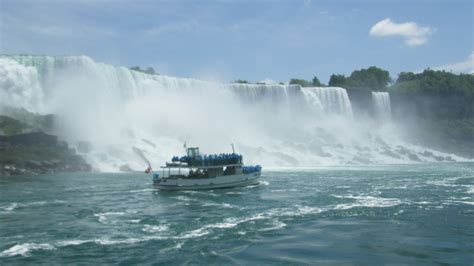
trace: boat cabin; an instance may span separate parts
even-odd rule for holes
[[[187,156],[191,158],[198,158],[200,155],[199,148],[197,147],[190,147],[192,148],[187,148]]]
[[[220,176],[238,175],[246,172],[246,166],[243,166],[243,160],[242,155],[234,153],[228,154],[213,154],[201,155],[198,147],[186,148],[186,156],[173,156],[171,162],[167,162],[166,166],[162,166],[162,171],[161,176],[164,178],[214,178]]]

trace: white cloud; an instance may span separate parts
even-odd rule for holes
[[[435,70],[444,70],[449,71],[455,73],[474,73],[474,50],[468,57],[467,59],[461,62],[454,63],[441,66],[432,68]]]
[[[387,18],[380,21],[373,25],[369,32],[370,36],[383,38],[384,37],[401,36],[404,40],[406,45],[411,46],[416,46],[421,45],[427,42],[429,36],[434,33],[434,29],[427,27],[423,27],[418,25],[414,22],[397,23],[388,18]]]

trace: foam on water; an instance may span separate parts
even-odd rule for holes
[[[287,226],[288,225],[276,219],[274,220],[272,220],[271,225],[270,227],[266,227],[266,228],[259,229],[259,231],[264,231],[262,232],[268,231],[272,231],[281,229]]]
[[[356,195],[358,196],[350,195],[346,195],[338,196],[340,195],[335,195],[336,198],[349,199],[356,200],[352,203],[337,204],[334,208],[336,210],[345,210],[360,207],[379,208],[383,208],[396,206],[402,203],[399,199],[395,198],[387,198],[377,197],[366,195]]]
[[[55,200],[51,201],[39,201],[31,202],[19,203],[15,202],[2,206],[0,206],[0,209],[6,211],[6,212],[10,212],[16,209],[41,206],[52,204],[60,204],[64,203],[64,201],[58,200]]]
[[[121,216],[125,215],[125,212],[106,212],[102,213],[97,213],[93,215],[96,217],[98,217],[98,221],[101,223],[105,224],[114,223],[115,221],[110,220],[109,217],[113,216],[111,217]]]
[[[15,245],[8,249],[3,251],[0,253],[0,257],[8,257],[20,255],[25,257],[29,256],[32,251],[37,250],[51,250],[55,249],[55,247],[49,244],[23,243],[25,244],[19,244]]]
[[[155,225],[147,225],[149,224],[143,226],[145,227],[142,229],[144,232],[153,233],[161,232],[165,232],[169,229],[169,225],[165,224]]]
[[[187,232],[184,233],[178,236],[175,236],[174,239],[184,239],[197,238],[202,236],[207,235],[210,233],[206,228],[201,228]]]
[[[2,262],[14,264],[24,261],[23,256],[29,256],[27,261],[38,264],[73,263],[79,259],[84,263],[113,261],[125,263],[128,257],[141,258],[145,261],[154,255],[157,263],[165,263],[171,259],[177,263],[202,260],[209,264],[230,261],[250,263],[254,256],[276,264],[284,257],[309,264],[316,261],[323,252],[335,263],[344,264],[347,254],[355,254],[354,258],[367,257],[366,263],[373,262],[373,249],[361,248],[361,244],[372,243],[376,235],[376,246],[384,246],[390,260],[404,264],[415,264],[421,262],[418,258],[400,256],[396,250],[401,240],[422,253],[429,254],[440,262],[470,262],[471,254],[464,247],[470,244],[469,236],[473,202],[471,191],[473,182],[472,163],[439,164],[350,166],[298,171],[267,171],[261,178],[270,184],[249,189],[239,188],[213,191],[193,193],[158,193],[154,192],[131,194],[127,191],[145,189],[152,185],[130,173],[129,178],[112,178],[111,174],[91,173],[86,175],[62,174],[50,177],[51,182],[35,179],[31,181],[32,194],[17,194],[17,188],[23,186],[24,181],[0,186],[0,195],[9,197],[11,202],[1,202],[1,206],[7,206],[12,202],[26,204],[34,202],[40,197],[52,195],[68,203],[55,206],[53,215],[49,215],[50,205],[46,204],[24,209],[20,212],[1,213],[2,229],[0,251]],[[441,243],[452,248],[447,253],[441,252],[436,248]],[[81,187],[79,191],[65,191],[60,189],[69,186]],[[93,193],[122,190],[123,194]],[[15,219],[20,213],[26,222],[20,223]],[[445,228],[455,228],[459,234],[452,234]],[[95,197],[83,197],[84,192],[90,192]],[[100,217],[105,217],[105,223],[96,222]],[[216,257],[225,257],[225,261],[215,261]],[[107,259],[100,256],[107,249]],[[181,201],[175,197],[183,197],[190,200]],[[430,184],[437,181],[445,181],[438,185]],[[302,253],[306,248],[315,252]],[[400,184],[407,185],[403,190],[399,188]],[[277,250],[268,256],[269,249]],[[236,208],[227,208],[226,203]],[[196,250],[204,252],[196,255]]]

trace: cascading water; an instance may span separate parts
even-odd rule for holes
[[[424,160],[433,159],[421,155],[426,149],[408,145],[400,140],[393,129],[388,132],[377,132],[369,121],[357,121],[353,118],[351,103],[345,89],[332,87],[301,88],[293,85],[229,84],[148,74],[95,62],[87,56],[72,56],[58,57],[21,55],[23,56],[0,56],[0,103],[25,108],[33,112],[52,113],[58,117],[57,134],[74,146],[84,141],[91,143],[92,151],[83,151],[82,155],[96,168],[106,171],[116,171],[125,164],[134,169],[140,169],[145,165],[133,151],[133,147],[139,147],[154,165],[161,164],[173,155],[181,153],[183,143],[201,146],[202,151],[223,153],[230,143],[234,143],[239,152],[245,154],[246,163],[258,163],[268,166],[310,166],[322,164],[390,162],[403,162],[412,159],[414,154]],[[389,101],[381,105],[383,112],[389,113]],[[388,99],[388,95],[379,94],[381,99]]]
[[[391,107],[390,96],[388,92],[374,92],[373,90],[372,94],[372,98],[375,114],[382,120],[387,121],[391,119]]]
[[[352,117],[353,115],[351,102],[350,101],[346,90],[342,88],[336,87],[302,87],[302,91],[308,104],[314,109],[327,114],[336,114],[343,115],[348,117]]]

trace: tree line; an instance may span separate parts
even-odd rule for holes
[[[328,86],[377,91],[384,91],[413,92],[449,95],[462,95],[470,98],[474,98],[474,74],[456,74],[442,70],[425,69],[422,73],[404,72],[399,73],[397,79],[393,82],[388,71],[374,66],[365,69],[355,70],[348,76],[341,74],[332,74],[329,79]],[[327,86],[320,82],[316,75],[311,81],[300,79],[291,79],[289,84],[296,84],[303,87],[320,86]]]

